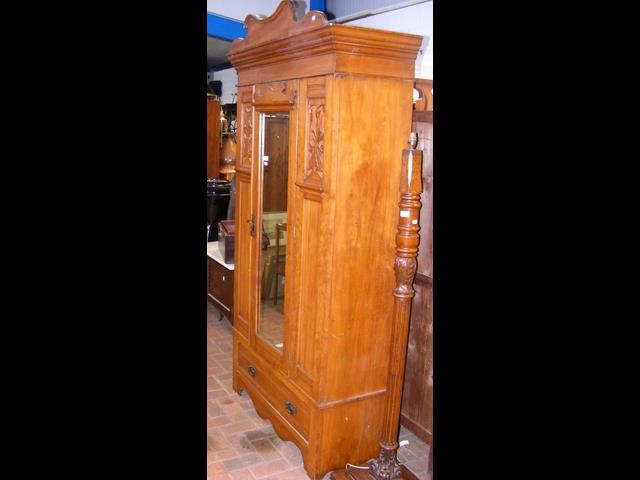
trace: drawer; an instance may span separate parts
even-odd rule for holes
[[[311,411],[310,407],[296,394],[274,375],[268,367],[256,356],[252,354],[239,343],[238,348],[238,368],[239,372],[247,382],[252,383],[271,405],[283,418],[287,423],[307,439],[309,438]]]
[[[209,268],[208,283],[209,293],[216,297],[230,309],[232,308],[233,296],[233,272],[226,269],[213,260],[209,259]]]

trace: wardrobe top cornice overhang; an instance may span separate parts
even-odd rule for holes
[[[354,26],[331,24],[321,11],[310,11],[301,18],[297,18],[294,2],[282,1],[272,16],[262,19],[248,14],[243,25],[247,30],[247,38],[234,40],[227,57],[239,73],[239,85],[254,83],[258,75],[249,75],[243,83],[242,72],[252,70],[259,72],[260,82],[327,74],[365,74],[410,79],[414,79],[414,63],[423,38],[417,35]],[[293,61],[297,68],[288,72],[278,71],[278,64]]]

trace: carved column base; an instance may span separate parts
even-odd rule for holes
[[[398,445],[397,443],[391,444],[384,442],[380,442],[380,451],[377,458],[368,462],[370,472],[376,480],[397,480],[402,479],[402,470],[397,460],[397,451]]]
[[[365,467],[348,466],[344,469],[337,471],[331,473],[330,480],[411,480],[417,478],[400,465],[397,459],[397,452],[398,444],[387,444],[381,441],[380,445],[381,447],[378,457],[369,461]]]

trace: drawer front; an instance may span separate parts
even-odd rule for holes
[[[233,271],[226,270],[226,269],[213,260],[209,259],[209,274],[208,283],[209,293],[215,297],[224,304],[231,310],[233,301]]]
[[[262,361],[246,350],[239,343],[238,354],[238,368],[245,380],[255,385],[275,410],[279,412],[284,419],[289,424],[308,440],[310,428],[311,409],[298,395],[293,393],[289,388],[274,375],[270,371]]]

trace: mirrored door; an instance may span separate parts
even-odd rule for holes
[[[284,336],[284,316],[285,270],[287,259],[287,206],[289,158],[289,111],[260,114],[260,149],[259,154],[261,173],[261,187],[260,191],[262,216],[262,227],[260,231],[260,251],[259,272],[260,284],[257,335],[277,350],[283,352]]]

